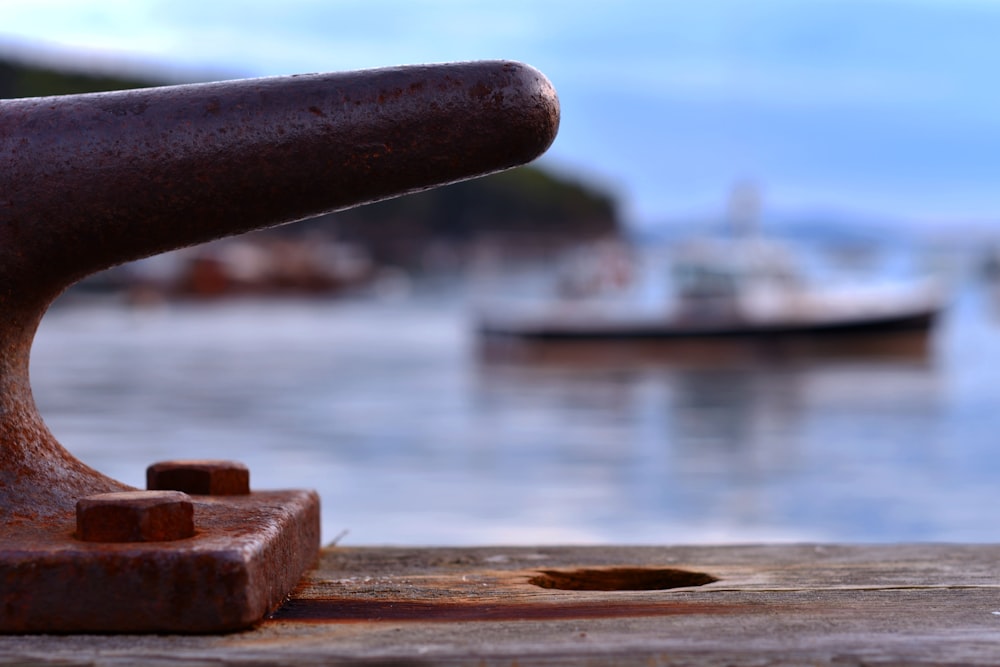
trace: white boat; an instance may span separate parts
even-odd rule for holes
[[[477,320],[478,332],[485,337],[530,340],[771,340],[801,338],[829,338],[929,331],[946,304],[947,294],[940,280],[930,278],[818,286],[810,285],[796,269],[787,246],[754,238],[725,242],[697,242],[677,248],[670,258],[671,294],[661,304],[638,304],[621,294],[559,299],[543,303],[495,305],[481,310]]]

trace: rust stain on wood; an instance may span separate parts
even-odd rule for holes
[[[341,599],[292,599],[268,617],[272,621],[318,622],[357,622],[400,621],[433,622],[576,620],[581,619],[616,618],[682,615],[713,615],[746,613],[748,605],[683,601],[647,602],[623,602],[595,601],[576,603],[564,603],[446,602],[434,600],[364,600],[345,598]]]

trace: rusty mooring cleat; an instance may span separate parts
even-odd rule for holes
[[[250,492],[238,465],[183,461],[150,472],[151,491],[138,491],[93,470],[69,454],[48,431],[35,406],[29,384],[29,353],[34,333],[47,307],[67,286],[92,273],[120,263],[225,236],[297,220],[520,165],[542,154],[556,136],[559,112],[556,95],[543,74],[513,62],[480,62],[248,80],[71,96],[0,101],[0,421],[0,632],[218,632],[250,627],[281,602],[315,560],[319,545],[319,500],[312,491]]]

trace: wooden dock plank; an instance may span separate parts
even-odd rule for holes
[[[1000,664],[1000,545],[939,545],[872,546],[810,545],[694,547],[384,548],[328,548],[288,603],[253,631],[219,636],[0,636],[0,664],[120,665],[419,664],[505,665],[616,664],[655,665],[710,664],[745,665]],[[645,581],[686,583],[686,573],[703,573],[717,579],[708,584],[661,590],[567,590],[539,587],[538,576],[562,581],[588,569],[574,581],[632,586]],[[667,569],[668,580],[651,577]],[[613,577],[607,570],[629,568]]]

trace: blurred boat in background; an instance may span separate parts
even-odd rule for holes
[[[530,303],[496,303],[480,308],[476,316],[476,331],[484,338],[530,341],[752,341],[773,342],[800,339],[836,339],[906,333],[927,334],[946,306],[949,294],[942,281],[932,276],[836,284],[812,284],[798,268],[790,248],[780,242],[755,238],[705,239],[676,245],[662,259],[665,265],[656,279],[665,279],[670,289],[657,303],[635,298],[637,290],[627,285],[631,280],[626,252],[613,253],[604,248],[592,262],[577,262],[593,273],[589,278],[564,281],[556,298]]]

